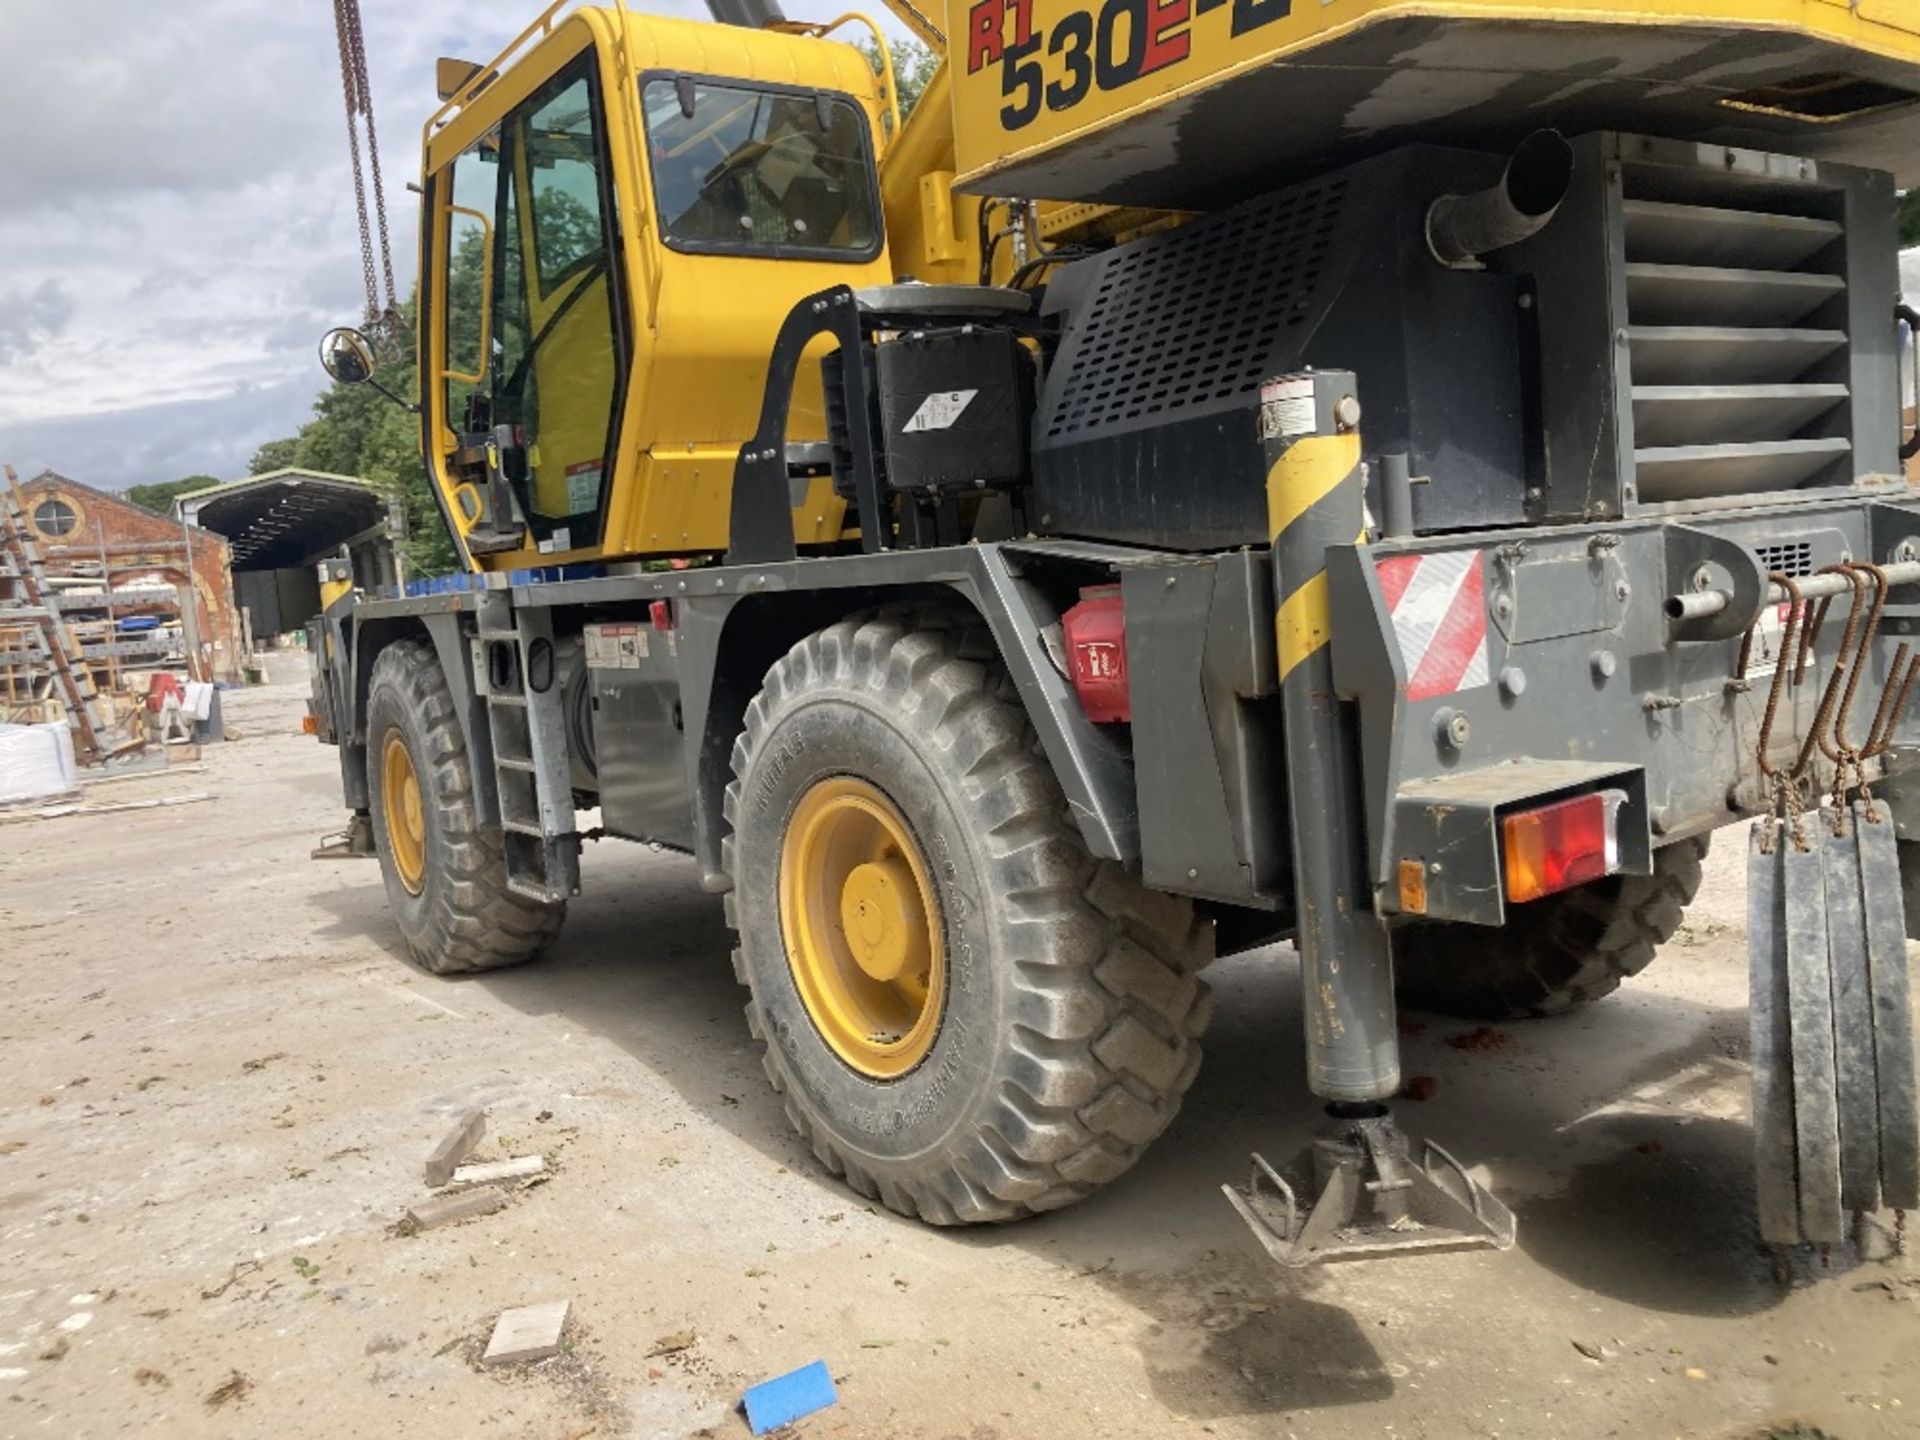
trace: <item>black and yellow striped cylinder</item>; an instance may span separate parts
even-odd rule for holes
[[[1329,550],[1365,542],[1366,500],[1355,376],[1348,372],[1322,371],[1274,379],[1262,388],[1260,416],[1267,463],[1267,498],[1273,536],[1278,664],[1281,677],[1296,888],[1297,926],[1310,1089],[1329,1102],[1358,1104],[1384,1100],[1398,1091],[1401,1077],[1389,939],[1373,907],[1365,866],[1365,816],[1359,752],[1335,688],[1331,647],[1335,637],[1327,571]]]

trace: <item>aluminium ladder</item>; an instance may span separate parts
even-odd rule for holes
[[[101,737],[109,728],[101,713],[99,693],[80,648],[60,611],[49,602],[42,561],[28,519],[16,472],[7,464],[5,489],[0,491],[0,553],[4,553],[23,586],[26,606],[12,612],[15,618],[38,623],[55,678],[65,699],[75,735],[77,758],[81,764],[102,763],[108,756]]]

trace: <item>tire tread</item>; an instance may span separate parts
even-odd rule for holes
[[[889,1208],[936,1225],[1006,1221],[1068,1205],[1125,1172],[1170,1124],[1197,1071],[1211,996],[1198,973],[1212,957],[1212,928],[1195,917],[1190,901],[1149,893],[1122,867],[1089,854],[984,626],[970,614],[938,606],[867,611],[805,638],[771,668],[736,744],[725,809],[730,831],[739,816],[741,788],[782,701],[823,684],[869,687],[915,721],[929,760],[948,762],[953,801],[979,816],[989,882],[1009,917],[996,940],[1013,994],[1011,1023],[1000,1040],[999,1075],[979,1123],[912,1173],[868,1171],[822,1117],[809,1114],[782,1071],[740,950],[734,968],[749,990],[748,1021],[772,1084],[786,1096],[788,1119],[829,1169]],[[729,876],[738,887],[733,834],[722,848]]]

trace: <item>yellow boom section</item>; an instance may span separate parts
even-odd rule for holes
[[[1848,161],[1920,182],[1920,0],[1473,0],[950,0],[947,14],[959,185],[979,193],[1200,209],[1415,138],[1467,145],[1506,145],[1545,125],[1571,132],[1615,128]]]

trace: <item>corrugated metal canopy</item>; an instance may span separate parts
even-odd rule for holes
[[[357,478],[289,468],[183,495],[175,501],[176,514],[184,512],[191,521],[229,539],[235,572],[304,566],[331,553],[348,540],[387,521],[390,504],[383,493]]]

